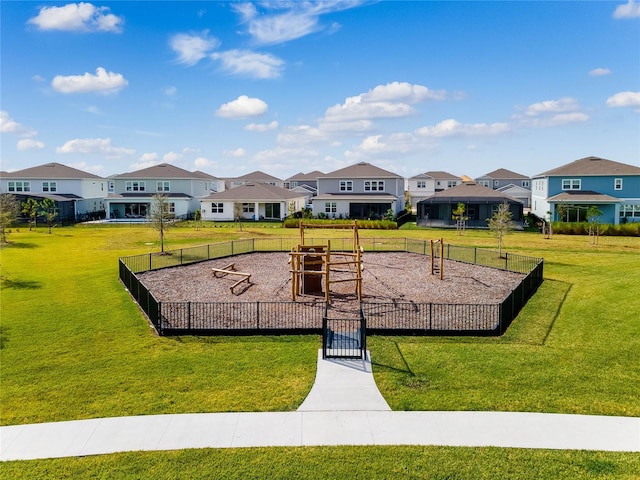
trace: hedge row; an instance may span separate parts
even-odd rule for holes
[[[627,223],[618,225],[606,224],[599,225],[599,234],[609,236],[640,236],[640,223]],[[589,235],[589,222],[553,222],[553,233],[556,234],[579,235]]]

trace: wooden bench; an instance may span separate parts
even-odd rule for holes
[[[235,271],[235,264],[232,263],[226,266],[221,269],[217,268],[212,268],[212,271],[215,277],[220,278],[218,274],[223,274],[220,276],[232,275],[236,275],[244,277],[237,281],[230,287],[230,291],[235,295],[234,288],[246,281],[248,287],[251,283],[250,279],[251,274],[242,272]]]

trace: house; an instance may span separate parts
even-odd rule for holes
[[[227,179],[227,184],[228,188],[235,188],[239,186],[251,183],[252,184],[263,183],[273,185],[284,189],[284,181],[278,178],[260,171],[255,171],[239,177]]]
[[[408,178],[407,189],[410,203],[413,210],[415,210],[418,202],[436,193],[456,186],[463,182],[462,178],[443,171],[430,171]]]
[[[580,159],[532,177],[532,212],[539,217],[555,221],[585,221],[588,208],[595,206],[603,213],[599,219],[601,223],[616,224],[630,222],[640,222],[640,167],[592,156]]]
[[[313,200],[313,215],[324,214],[331,218],[346,217],[355,219],[372,218],[382,218],[391,209],[395,216],[404,209],[404,178],[400,176],[365,162],[361,162],[318,177],[318,194]]]
[[[512,219],[516,226],[521,226],[523,219],[523,203],[496,190],[491,189],[473,182],[466,182],[452,188],[436,193],[430,197],[417,203],[417,216],[416,223],[420,226],[453,226],[457,223],[453,218],[453,212],[461,202],[465,207],[465,215],[468,219],[465,224],[469,227],[488,227],[487,219],[491,218],[501,204],[507,202],[512,215]]]
[[[211,186],[217,183],[217,179],[202,172],[191,172],[167,163],[164,163],[133,172],[116,175],[109,178],[108,195],[105,201],[105,207],[109,217],[117,219],[128,218],[142,218],[149,215],[153,196],[159,193],[167,195],[169,212],[179,218],[190,218],[200,206],[200,199],[204,198],[211,194]]]
[[[305,174],[305,173],[300,172],[289,178],[284,180],[284,184],[285,188],[292,189],[296,187],[307,187],[308,189],[317,193],[317,181],[318,177],[324,175],[322,172],[316,170]]]
[[[477,184],[491,188],[495,190],[511,185],[522,187],[530,190],[530,178],[503,168],[501,168],[475,179]]]
[[[209,181],[209,189],[211,193],[215,193],[220,192],[225,190],[225,179],[215,177],[207,173],[200,171],[194,171],[193,173],[196,175],[206,179]]]
[[[203,220],[222,221],[233,221],[239,213],[242,219],[252,220],[281,220],[290,214],[291,210],[298,212],[304,208],[308,200],[308,196],[303,194],[265,183],[247,183],[247,184],[226,190],[222,192],[211,194],[200,201]]]
[[[55,201],[59,220],[77,221],[86,217],[104,217],[105,206],[104,200],[107,195],[107,180],[99,176],[54,162],[11,172],[3,172],[0,178],[0,193],[13,193],[21,203],[28,198],[32,198],[39,202],[46,197]]]

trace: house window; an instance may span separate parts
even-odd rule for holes
[[[372,180],[366,181],[368,180],[364,181],[364,190],[367,191],[384,191],[384,181],[378,181]]]
[[[581,179],[563,179],[562,182],[562,190],[580,190],[581,188]]]
[[[243,213],[254,213],[255,209],[255,204],[251,203],[243,203],[242,206],[243,209]]]
[[[498,187],[500,183],[499,180],[494,180],[493,185],[494,183],[494,187]]]
[[[528,180],[523,180],[522,182],[522,186],[526,188],[529,188],[530,186],[530,181]]]
[[[483,186],[488,187],[490,186],[489,181],[485,180],[481,180],[477,183],[479,183],[479,185]]]
[[[449,180],[447,183],[448,188],[452,188],[456,186],[457,185],[457,181],[455,180]]]
[[[128,192],[144,192],[146,189],[146,183],[143,181],[130,181],[125,183],[125,190]]]
[[[325,213],[336,213],[337,211],[337,203],[335,202],[326,202],[325,205]]]
[[[213,202],[211,208],[211,213],[224,213],[224,204],[222,203],[217,203]]]
[[[640,219],[640,205],[632,205],[629,204],[625,205],[621,205],[620,210],[620,218],[636,218]]]
[[[353,181],[349,180],[340,180],[339,185],[339,190],[342,191],[353,191]]]
[[[55,192],[57,191],[57,187],[56,182],[53,182],[45,181],[43,182],[42,183],[42,191],[45,192]]]
[[[417,188],[420,189],[425,189],[426,187],[426,181],[417,181]]]
[[[622,190],[623,186],[623,179],[621,178],[617,178],[615,179],[614,180],[614,190]]]
[[[113,181],[109,181],[108,184],[108,192],[114,192],[115,190],[115,182]]]
[[[28,181],[11,181],[9,182],[8,183],[8,191],[11,192],[30,192],[30,182]]]
[[[170,190],[170,182],[168,181],[158,181],[157,184],[157,191],[160,192],[169,192]]]

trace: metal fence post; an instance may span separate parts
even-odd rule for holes
[[[256,301],[256,328],[259,329],[260,329],[260,302],[258,301]]]

